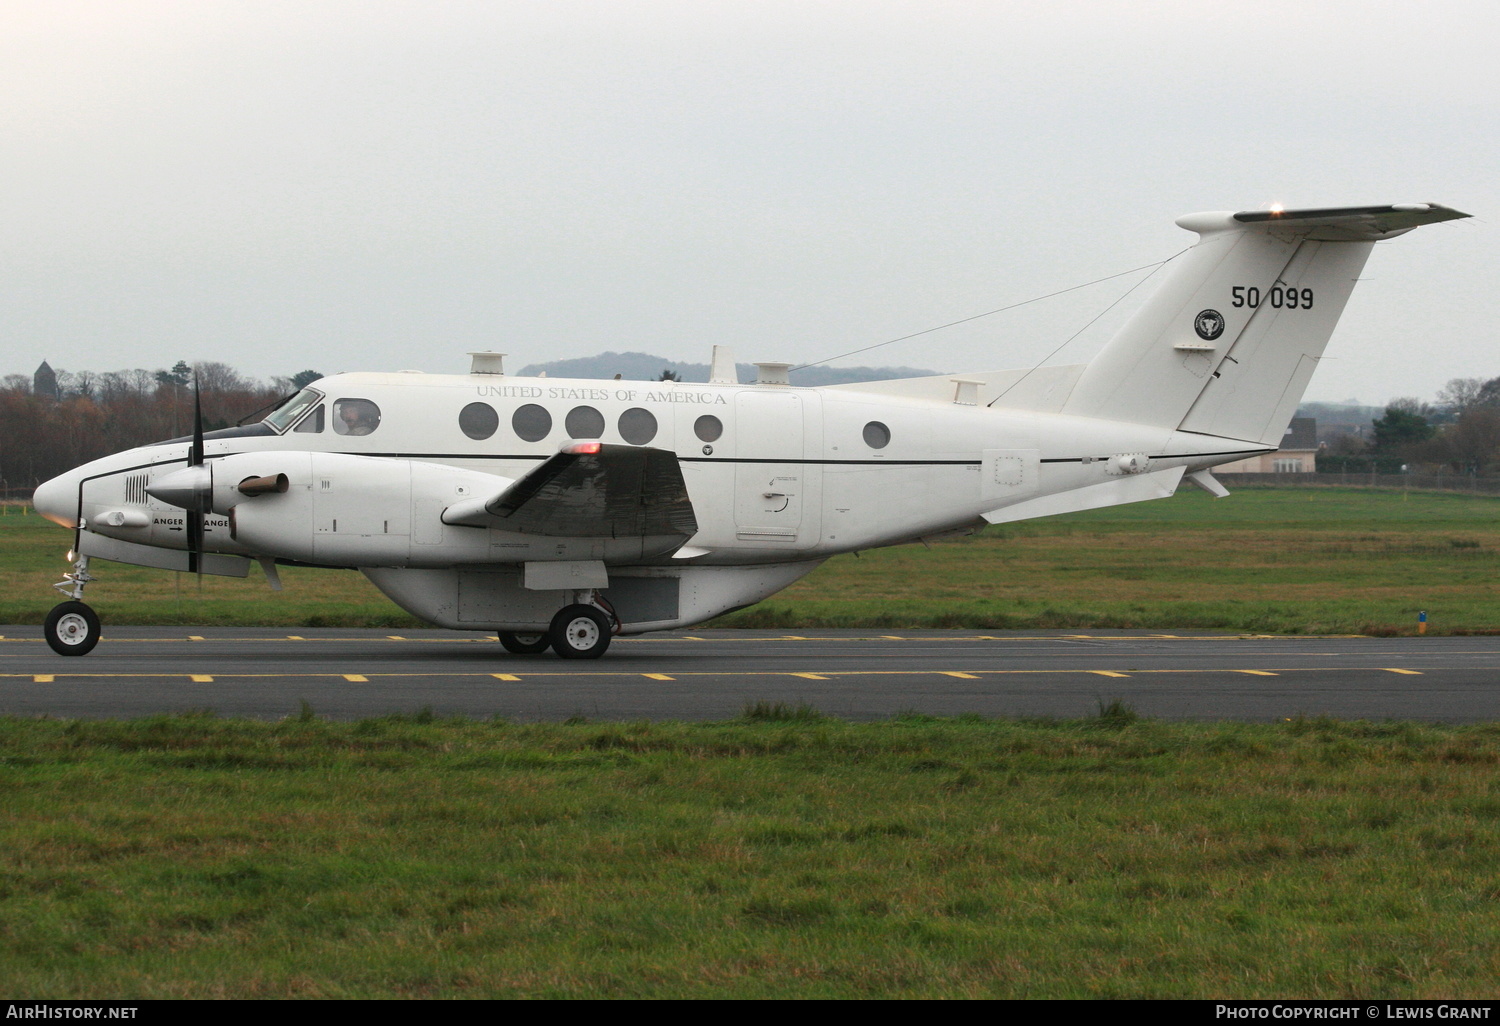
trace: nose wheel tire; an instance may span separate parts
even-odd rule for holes
[[[55,606],[47,616],[44,629],[47,642],[54,652],[64,656],[81,656],[91,651],[98,642],[101,632],[100,622],[95,612],[86,604],[76,601],[67,601]]]
[[[602,612],[591,606],[577,604],[563,608],[553,619],[548,634],[551,645],[558,656],[565,659],[588,659],[601,657],[607,649],[611,639],[609,624]]]
[[[548,633],[524,633],[498,632],[498,639],[504,648],[511,653],[519,655],[531,655],[543,653],[552,644]]]

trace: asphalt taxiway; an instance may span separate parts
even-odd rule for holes
[[[754,702],[807,703],[830,715],[871,720],[906,711],[953,715],[1080,717],[1117,698],[1145,716],[1174,719],[1266,721],[1301,716],[1470,722],[1500,719],[1500,637],[1303,637],[1141,632],[824,631],[698,630],[617,639],[603,659],[586,661],[508,655],[492,636],[440,630],[408,630],[110,627],[94,652],[83,657],[57,657],[34,626],[0,627],[0,714],[91,718],[126,717],[208,708],[221,715],[276,718],[296,713],[305,700],[319,715],[347,719],[431,709],[436,715],[554,720],[577,716],[610,720],[731,718]]]

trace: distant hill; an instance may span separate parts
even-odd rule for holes
[[[625,380],[660,380],[663,370],[670,370],[678,375],[678,380],[689,382],[707,382],[711,366],[705,363],[683,363],[644,353],[632,352],[622,353],[606,352],[597,356],[532,364],[522,368],[518,373],[523,376],[534,376],[544,372],[549,377],[612,379],[618,374]],[[814,386],[935,375],[938,371],[907,367],[835,367],[817,366],[791,372],[790,379],[793,385]],[[749,363],[736,363],[740,382],[750,383],[756,380],[756,367]]]
[[[1303,402],[1297,412],[1297,416],[1316,418],[1321,423],[1334,423],[1367,424],[1384,415],[1385,406],[1367,406],[1354,403]]]

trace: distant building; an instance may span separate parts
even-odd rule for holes
[[[1217,472],[1228,473],[1313,473],[1316,469],[1316,456],[1319,450],[1316,417],[1294,417],[1286,429],[1281,447],[1276,452],[1264,454],[1214,468]]]
[[[50,398],[55,400],[60,399],[60,391],[57,380],[56,373],[44,359],[33,375],[33,394]]]

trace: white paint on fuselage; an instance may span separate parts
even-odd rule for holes
[[[498,376],[355,373],[327,377],[311,386],[324,394],[323,431],[207,440],[205,450],[209,462],[229,454],[286,451],[326,452],[445,465],[492,479],[494,494],[570,440],[565,425],[571,412],[589,406],[604,418],[601,441],[630,444],[621,433],[621,416],[631,409],[646,409],[657,423],[648,445],[676,451],[701,529],[688,545],[708,552],[693,559],[696,564],[739,564],[814,559],[841,552],[886,545],[974,525],[981,515],[1006,505],[1107,481],[1111,455],[1136,452],[1150,455],[1152,468],[1198,470],[1260,450],[1250,443],[1083,417],[978,406],[839,388],[574,380]],[[60,522],[70,521],[78,483],[88,478],[83,514],[91,519],[126,502],[126,468],[177,469],[188,458],[186,442],[138,448],[95,461],[45,485],[36,501]],[[336,433],[335,404],[346,399],[366,399],[380,408],[380,425],[367,436]],[[525,442],[511,427],[515,410],[531,403],[548,411],[553,425],[544,439]],[[486,403],[498,416],[498,428],[489,438],[473,440],[459,428],[460,412],[471,403]],[[147,538],[137,529],[90,523],[98,532],[173,548],[185,545],[184,532],[152,528]],[[426,509],[434,519],[451,496],[412,497],[413,534]],[[700,438],[694,424],[705,415],[719,419],[722,432],[710,442]],[[254,554],[212,530],[208,542],[217,551]],[[867,442],[865,427],[882,424],[890,441],[878,449]],[[502,559],[506,546],[491,544],[484,551]],[[525,559],[546,558],[528,545]]]

